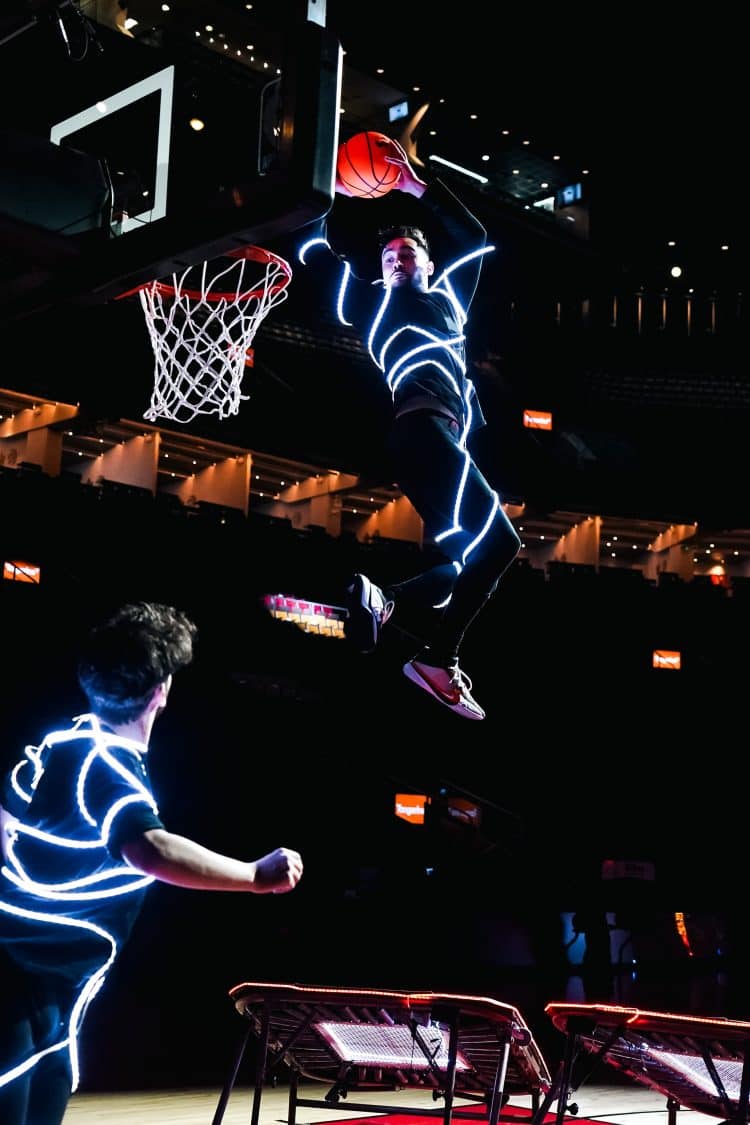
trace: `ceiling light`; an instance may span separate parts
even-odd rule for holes
[[[432,154],[427,158],[443,165],[479,181],[480,183],[485,184],[489,182],[487,177],[483,176],[464,167],[439,156]]]

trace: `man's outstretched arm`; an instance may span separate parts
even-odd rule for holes
[[[259,894],[288,892],[294,888],[302,877],[303,865],[300,853],[282,846],[254,861],[243,861],[215,852],[188,838],[160,829],[152,829],[122,845],[121,852],[129,864],[138,870],[163,882],[191,889],[250,892]]]

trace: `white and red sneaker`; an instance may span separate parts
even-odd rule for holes
[[[471,695],[472,684],[468,677],[462,672],[457,663],[449,668],[432,665],[415,657],[403,666],[404,674],[414,683],[456,713],[467,719],[480,720],[485,719],[485,713]]]

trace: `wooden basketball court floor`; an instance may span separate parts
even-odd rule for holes
[[[212,1125],[221,1094],[221,1089],[166,1089],[138,1092],[77,1092],[72,1096],[63,1125]],[[614,1075],[612,1081],[586,1084],[579,1088],[572,1100],[578,1107],[577,1117],[566,1115],[566,1123],[594,1119],[619,1125],[667,1125],[667,1105],[664,1095]],[[288,1087],[280,1086],[263,1091],[258,1125],[286,1125],[288,1118]],[[253,1090],[245,1085],[237,1085],[232,1092],[223,1117],[223,1125],[251,1125]],[[373,1115],[338,1109],[297,1107],[297,1125],[308,1125],[339,1120],[343,1122]],[[397,1094],[398,1103],[407,1106],[434,1106],[421,1091],[405,1090]],[[690,1109],[680,1109],[682,1125],[689,1125],[689,1117],[698,1125],[700,1117],[710,1125],[711,1119]],[[394,1104],[394,1093],[380,1095],[367,1093],[369,1102]],[[530,1109],[530,1100],[527,1096],[512,1099],[512,1105]],[[325,1094],[324,1087],[316,1085],[310,1096],[316,1098]]]

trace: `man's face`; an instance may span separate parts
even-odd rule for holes
[[[391,287],[410,287],[425,291],[428,287],[428,280],[434,270],[434,264],[429,258],[427,253],[413,238],[399,237],[388,242],[382,253],[382,274],[385,285]]]

